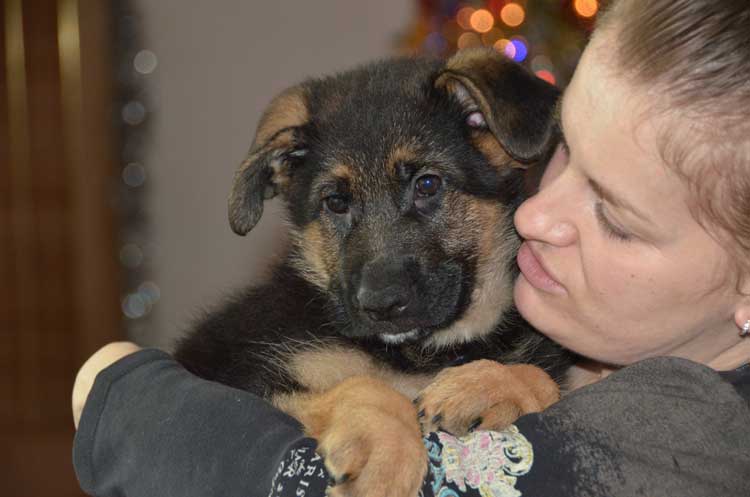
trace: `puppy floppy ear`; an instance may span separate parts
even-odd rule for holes
[[[300,142],[299,129],[309,121],[309,108],[304,88],[297,86],[284,91],[272,101],[262,116],[252,145],[246,158],[235,173],[232,192],[229,198],[229,219],[232,230],[239,235],[245,235],[254,227],[262,216],[264,200],[272,198],[284,190],[289,181],[293,162],[303,157],[307,151]]]
[[[560,93],[557,88],[536,76],[492,49],[471,49],[459,52],[448,60],[435,81],[435,86],[444,89],[461,103],[467,114],[467,125],[475,129],[483,149],[490,151],[497,148],[488,144],[487,140],[497,141],[503,151],[523,167],[542,158],[548,153],[557,137],[553,117],[555,105]]]

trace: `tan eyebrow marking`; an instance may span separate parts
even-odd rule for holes
[[[387,174],[394,176],[397,175],[396,166],[402,162],[408,162],[417,160],[419,158],[413,146],[409,145],[397,145],[391,152],[385,164]]]
[[[350,166],[343,164],[338,164],[332,168],[330,172],[336,179],[343,180],[351,182],[353,178],[352,170],[351,170]]]
[[[338,162],[329,169],[323,172],[313,180],[311,187],[311,192],[316,195],[330,193],[331,190],[337,190],[341,189],[346,190],[353,194],[359,188],[361,179],[357,177],[355,170],[349,164]]]

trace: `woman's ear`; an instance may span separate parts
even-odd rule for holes
[[[554,119],[554,109],[560,94],[559,90],[492,49],[471,49],[459,52],[447,61],[435,80],[435,87],[444,89],[460,102],[467,114],[467,124],[481,132],[483,127],[487,137],[495,141],[510,157],[523,165],[532,163],[545,157],[556,143],[557,135]]]
[[[735,310],[734,315],[735,323],[740,330],[747,331],[746,335],[748,340],[750,340],[750,330],[744,330],[745,326],[750,326],[750,275],[747,274],[741,277],[737,285],[737,289],[740,296],[740,300]]]
[[[262,215],[264,201],[273,197],[284,190],[289,181],[293,162],[303,157],[307,151],[300,139],[300,128],[309,121],[309,111],[307,98],[303,87],[297,86],[285,91],[273,100],[264,113],[257,128],[255,138],[246,158],[235,173],[232,192],[229,198],[229,221],[234,232],[241,235],[248,233],[257,223]]]

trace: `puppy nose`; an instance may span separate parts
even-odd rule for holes
[[[416,308],[416,280],[419,270],[415,258],[410,256],[394,256],[390,257],[380,257],[365,264],[362,268],[359,280],[355,286],[356,290],[353,294],[352,303],[356,309],[376,321],[384,321],[402,318]]]
[[[357,292],[356,298],[360,309],[370,317],[373,321],[388,321],[399,317],[405,313],[409,306],[411,299],[409,289],[401,285],[391,285],[384,288],[376,289],[370,288],[365,285],[361,285]]]

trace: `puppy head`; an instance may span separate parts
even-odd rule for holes
[[[237,172],[229,206],[231,227],[239,234],[246,234],[262,216],[263,200],[280,194],[288,207],[293,245],[289,260],[305,278],[331,297],[343,333],[352,336],[376,336],[391,344],[417,340],[438,345],[467,340],[492,331],[512,301],[513,260],[518,241],[512,226],[512,209],[520,202],[524,168],[548,157],[555,139],[551,116],[558,90],[491,50],[463,51],[446,62],[424,59],[393,59],[365,66],[336,76],[306,82],[277,96],[264,115],[247,158]]]

